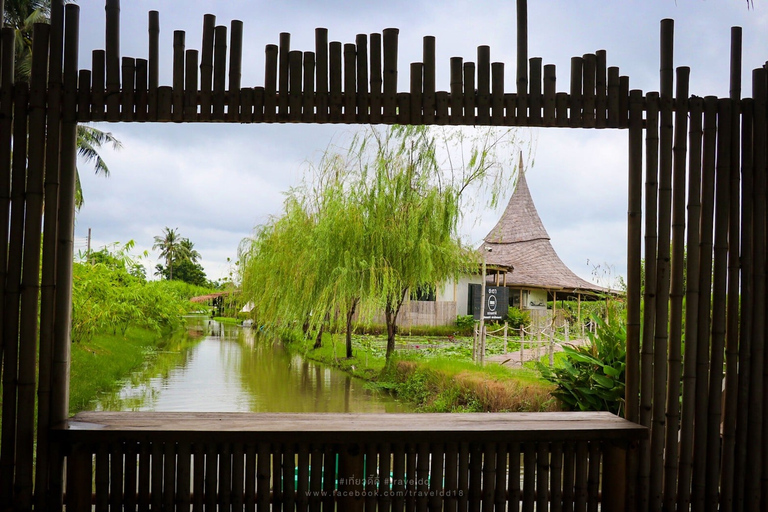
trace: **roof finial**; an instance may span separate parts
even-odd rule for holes
[[[523,164],[523,155],[521,150],[520,152],[519,159],[519,163],[518,172],[524,175],[525,171]]]

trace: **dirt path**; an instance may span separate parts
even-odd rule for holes
[[[486,357],[486,361],[501,364],[509,367],[516,368],[522,367],[521,360],[521,350]],[[530,348],[526,347],[522,352],[522,359],[523,363],[536,360],[549,354],[549,343],[542,343],[538,348],[534,346]],[[579,339],[574,339],[569,341],[570,344],[579,345],[586,343],[589,340]],[[562,352],[561,344],[555,343],[553,347],[553,352]]]

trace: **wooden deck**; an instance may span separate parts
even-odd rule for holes
[[[627,449],[636,441],[647,438],[647,429],[608,413],[343,414],[146,413],[124,412],[88,412],[79,414],[53,430],[53,441],[67,461],[66,510],[156,510],[331,510],[487,510],[503,508],[530,510],[595,510],[601,498],[604,510],[622,510],[625,498],[624,483]]]

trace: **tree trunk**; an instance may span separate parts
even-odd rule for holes
[[[322,345],[322,336],[324,329],[324,323],[321,323],[320,327],[317,334],[313,348],[316,349],[321,347]]]
[[[389,362],[391,356],[394,352],[395,348],[395,339],[397,316],[404,300],[407,289],[403,290],[399,301],[395,304],[388,300],[385,310],[385,316],[387,328],[387,340],[386,361]]]
[[[356,310],[357,305],[359,301],[358,299],[354,299],[351,307],[347,313],[346,324],[346,357],[349,358],[353,357],[352,346],[352,319]]]

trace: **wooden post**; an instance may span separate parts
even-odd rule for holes
[[[120,38],[120,0],[106,0],[106,84],[107,106],[107,121],[120,121],[120,48],[119,44]]]
[[[207,121],[211,119],[214,64],[214,51],[215,25],[216,19],[214,15],[206,14],[203,19],[200,73],[200,120]],[[269,59],[267,59],[267,66],[269,66]],[[269,79],[269,73],[265,76]]]

